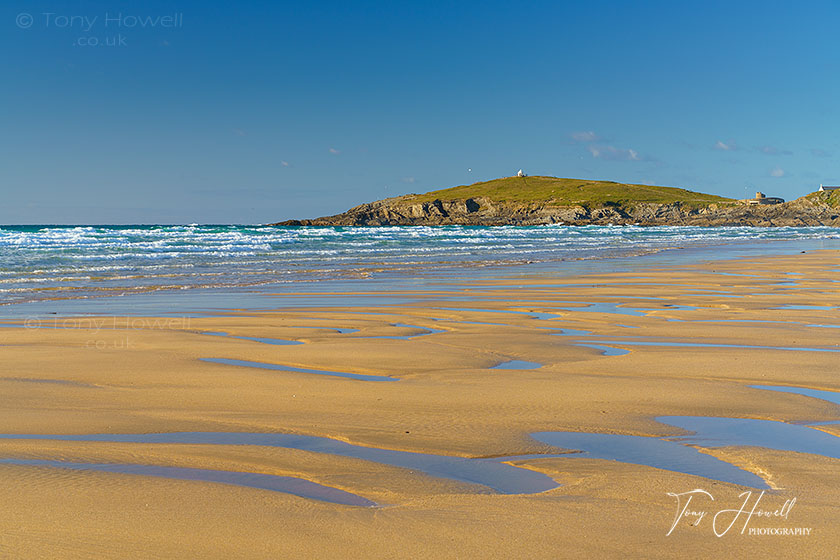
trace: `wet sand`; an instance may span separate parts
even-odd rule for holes
[[[249,445],[63,441],[25,438],[0,440],[0,459],[151,465],[293,477],[363,497],[377,507],[351,506],[239,485],[27,464],[0,463],[0,492],[7,514],[0,521],[0,551],[12,557],[91,558],[160,557],[243,558],[357,557],[362,558],[524,558],[750,556],[836,557],[840,552],[835,526],[840,518],[839,460],[818,455],[729,445],[702,451],[758,476],[770,487],[758,509],[776,510],[796,497],[787,517],[751,518],[750,528],[811,528],[809,535],[751,535],[741,531],[746,514],[721,538],[713,533],[711,517],[719,510],[739,507],[750,488],[668,470],[591,458],[535,440],[529,433],[565,431],[642,436],[678,436],[686,432],[655,420],[663,416],[715,416],[804,423],[840,421],[838,405],[799,394],[749,388],[774,384],[840,392],[840,283],[840,251],[820,251],[786,256],[759,257],[574,277],[476,278],[439,294],[408,293],[404,305],[368,298],[363,307],[318,307],[254,312],[236,311],[209,318],[47,318],[0,330],[0,432],[7,434],[127,434],[169,432],[234,432],[295,434],[323,437],[364,447],[469,458],[521,456],[508,463],[549,476],[559,487],[531,494],[502,494],[488,487],[367,460],[308,450]],[[675,494],[697,489],[712,493],[716,501],[695,499],[691,508],[710,512],[696,527],[682,520],[668,536],[676,513]],[[496,367],[513,360],[542,365],[531,369]],[[630,352],[612,356],[586,344],[607,345]],[[249,367],[235,361],[278,365],[284,369]],[[302,344],[276,344],[253,339],[278,339]],[[837,436],[837,424],[818,428]]]

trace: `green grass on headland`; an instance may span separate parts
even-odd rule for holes
[[[675,203],[689,207],[700,207],[715,203],[729,203],[735,200],[717,196],[695,192],[679,188],[618,183],[606,181],[595,181],[538,176],[510,177],[434,191],[418,195],[409,195],[412,201],[429,202],[439,199],[444,201],[483,197],[496,201],[504,201],[528,203],[539,202],[559,206],[567,206],[578,205],[591,208],[614,206],[628,207],[638,203],[668,204]]]
[[[833,191],[816,191],[805,196],[805,198],[815,203],[823,203],[833,208],[840,208],[840,190],[835,190]]]

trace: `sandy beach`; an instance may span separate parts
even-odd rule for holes
[[[764,483],[758,488],[631,462],[596,458],[578,448],[550,445],[530,435],[547,432],[577,432],[660,438],[690,434],[660,417],[723,417],[769,421],[837,437],[839,424],[803,425],[840,420],[836,403],[799,394],[749,387],[754,385],[840,391],[836,270],[840,269],[840,252],[827,250],[790,255],[745,258],[570,277],[464,278],[451,288],[394,294],[406,302],[346,306],[229,311],[202,317],[48,317],[8,324],[0,332],[0,423],[0,486],[6,515],[0,521],[0,552],[11,558],[313,558],[402,558],[763,557],[771,554],[824,559],[840,555],[835,525],[840,516],[837,457],[745,445],[700,446],[701,453]],[[445,456],[511,467],[510,472],[529,472],[557,487],[525,493],[364,458],[365,449]],[[236,484],[109,471],[107,465],[138,465],[290,477],[360,497],[376,505],[362,507]],[[348,444],[355,456],[303,448],[251,444],[108,441],[108,435],[174,432],[298,434]],[[715,497],[696,496],[689,509],[708,514],[676,521],[677,495],[699,488]],[[809,528],[807,535],[749,534],[749,528]],[[713,515],[748,501],[747,513],[760,495],[760,503],[745,528],[746,513]],[[102,435],[99,441],[26,437]],[[529,362],[513,369],[495,367],[513,360]],[[256,362],[288,369],[253,367]]]
[[[3,60],[0,242],[0,560],[312,560],[840,559],[840,146],[835,129],[840,72],[834,72],[840,2],[333,2],[18,2],[6,3]]]

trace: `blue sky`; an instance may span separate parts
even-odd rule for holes
[[[0,223],[258,223],[335,213],[362,202],[511,175],[522,167],[527,173],[677,186],[738,198],[757,190],[791,199],[840,180],[838,98],[840,87],[840,5],[835,2],[457,2],[204,2],[4,2],[0,10],[0,196]]]

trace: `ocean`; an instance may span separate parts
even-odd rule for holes
[[[321,227],[313,228],[228,225],[150,226],[35,226],[0,226],[0,315],[13,315],[15,304],[95,299],[151,293],[168,293],[184,299],[186,291],[204,291],[213,293],[299,291],[325,283],[341,282],[357,287],[383,280],[435,277],[457,278],[465,274],[500,273],[537,270],[558,273],[581,268],[573,263],[589,263],[589,271],[609,268],[618,260],[702,249],[706,259],[726,253],[728,247],[759,254],[803,243],[810,249],[840,247],[840,228],[819,227],[785,228],[726,227],[546,226],[520,227],[381,227],[377,228]],[[80,301],[72,307],[78,312],[85,307]]]

